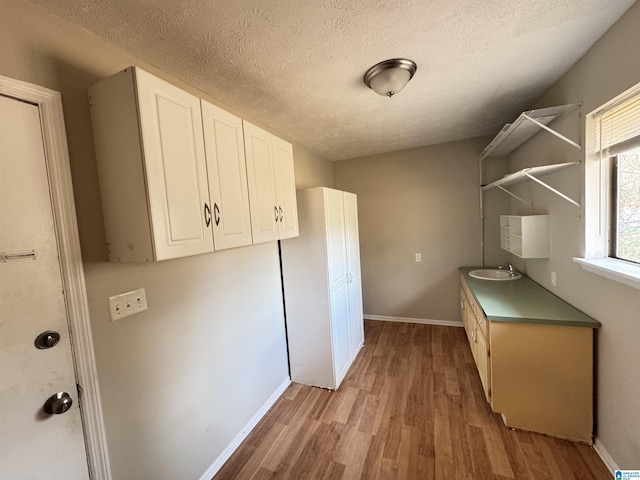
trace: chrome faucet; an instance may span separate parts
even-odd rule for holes
[[[504,270],[508,270],[510,276],[513,277],[517,275],[517,273],[515,269],[511,263],[505,262],[504,264],[498,267],[498,269]]]

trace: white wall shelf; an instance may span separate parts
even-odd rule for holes
[[[507,155],[516,149],[541,130],[544,129],[580,150],[581,146],[548,127],[555,122],[564,117],[578,108],[581,104],[568,104],[566,105],[558,106],[526,111],[522,113],[513,123],[505,125],[502,129],[487,146],[480,155],[480,160],[493,156],[500,156]]]
[[[528,205],[531,204],[508,190],[505,187],[521,183],[530,180],[534,181],[544,187],[551,191],[565,200],[580,208],[580,204],[574,200],[539,179],[541,177],[570,167],[579,165],[581,162],[569,162],[565,163],[526,168],[510,174],[505,175],[504,177],[489,184],[480,187],[484,191],[494,188],[498,188]]]
[[[484,265],[484,204],[483,193],[488,189],[497,188],[526,204],[531,205],[530,203],[505,188],[528,180],[534,181],[566,201],[580,208],[580,203],[542,181],[539,177],[573,166],[581,164],[578,162],[572,162],[534,167],[530,167],[507,175],[496,181],[483,185],[483,160],[488,157],[509,155],[541,130],[546,131],[578,150],[582,152],[582,146],[578,143],[552,129],[550,125],[571,113],[581,106],[581,103],[549,107],[522,112],[513,123],[505,125],[501,130],[479,155],[480,205],[481,226],[480,231],[481,265]]]
[[[501,248],[521,258],[549,258],[549,238],[548,215],[534,215],[522,216],[506,215],[500,217],[500,226]]]

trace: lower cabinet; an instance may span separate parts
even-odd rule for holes
[[[299,237],[281,241],[281,247],[287,333],[291,378],[295,382],[337,390],[364,343],[364,338],[356,195],[350,193],[322,187],[298,191],[297,201],[299,213]]]
[[[460,291],[461,303],[461,314],[472,354],[476,365],[487,401],[491,402],[491,372],[489,358],[490,354],[488,338],[488,323],[481,308],[479,308],[473,296],[461,285]]]
[[[523,284],[512,288],[505,285],[481,286],[482,298],[489,299],[491,309],[502,308],[512,316],[499,318],[486,312],[466,281],[466,275],[462,271],[460,279],[460,303],[462,320],[486,398],[494,412],[500,413],[506,426],[591,444],[593,427],[593,331],[599,324],[543,289],[525,276]],[[525,309],[519,301],[519,295],[540,303],[540,309],[530,302]],[[562,319],[545,318],[548,312],[563,312]],[[527,312],[529,316],[520,317],[520,312]]]

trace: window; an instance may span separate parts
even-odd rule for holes
[[[640,84],[587,115],[585,138],[586,145],[585,168],[585,257],[575,259],[585,269],[640,289]]]
[[[614,171],[612,178],[612,224],[610,230],[610,247],[611,251],[610,256],[616,258],[640,264],[640,147],[622,152],[612,159]]]

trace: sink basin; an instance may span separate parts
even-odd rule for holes
[[[469,272],[469,275],[472,277],[483,280],[500,281],[510,281],[519,279],[522,275],[516,272],[515,275],[511,275],[508,270],[496,269],[477,269]]]

